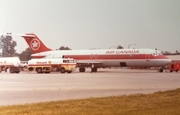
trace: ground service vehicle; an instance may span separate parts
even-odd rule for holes
[[[66,73],[64,72],[71,73],[76,67],[76,61],[74,59],[70,58],[43,58],[41,59],[32,59],[28,61],[28,70],[31,71],[36,71],[38,73],[49,73],[55,70],[56,71],[60,71],[62,73]]]
[[[180,63],[172,63],[170,66],[170,72],[176,71],[177,73],[180,69]]]
[[[20,60],[18,57],[0,57],[0,72],[3,71],[7,72],[7,69],[9,69],[9,72],[12,73],[19,73],[20,71],[20,67],[21,69],[20,65],[21,67]]]

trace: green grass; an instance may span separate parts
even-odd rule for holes
[[[180,115],[180,89],[175,89],[177,90],[172,90],[163,92],[159,92],[152,94],[138,94],[127,96],[110,97],[98,98],[81,99],[77,100],[71,100],[63,101],[51,102],[32,104],[19,105],[11,106],[1,106],[0,109],[0,115]]]

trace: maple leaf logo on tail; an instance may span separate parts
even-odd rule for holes
[[[40,43],[38,39],[33,39],[30,44],[31,49],[36,50],[38,50],[40,47]]]

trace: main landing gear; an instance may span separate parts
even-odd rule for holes
[[[161,68],[158,70],[161,74],[163,71],[163,69]]]
[[[80,67],[79,70],[79,72],[85,72],[85,68],[84,67]]]
[[[80,67],[79,70],[79,72],[85,72],[85,70],[86,72],[85,67]],[[91,74],[93,72],[97,72],[97,68],[96,67],[92,67],[91,70]]]
[[[94,68],[91,68],[91,74],[93,72],[97,72],[97,68],[96,67],[92,67]]]

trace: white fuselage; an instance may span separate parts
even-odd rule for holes
[[[80,66],[85,66],[89,64],[93,64],[97,67],[119,67],[117,66],[124,67],[159,67],[168,65],[171,61],[170,59],[169,59],[160,53],[162,52],[156,50],[150,49],[106,49],[102,50],[98,49],[99,50],[64,50],[48,51],[32,54],[32,57],[35,58],[72,58],[76,60],[77,60],[77,64],[80,68]]]

